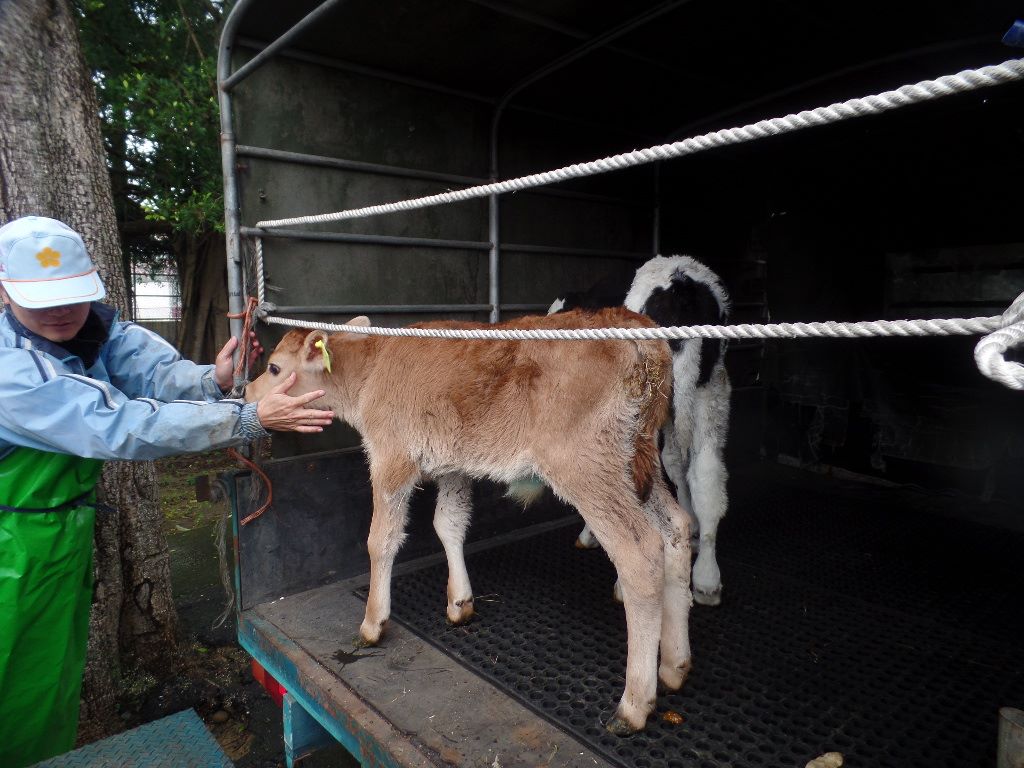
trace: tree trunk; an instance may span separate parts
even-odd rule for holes
[[[197,237],[190,233],[178,235],[175,242],[175,253],[181,285],[182,314],[176,345],[186,358],[202,361],[212,361],[229,336],[226,261],[226,248],[224,234],[209,232]]]
[[[0,0],[0,183],[0,214],[4,222],[23,215],[44,215],[60,219],[81,233],[107,287],[107,300],[128,316],[127,296],[110,183],[101,138],[95,92],[80,51],[76,19],[67,0]],[[153,463],[108,463],[100,487],[100,498],[115,510],[98,514],[95,546],[96,587],[91,618],[89,653],[84,678],[79,742],[89,741],[117,729],[115,684],[123,662],[129,659],[156,669],[174,646],[177,618],[170,590],[169,552],[160,524]]]

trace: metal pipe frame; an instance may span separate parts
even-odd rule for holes
[[[502,244],[503,251],[537,254],[554,254],[567,256],[588,257],[598,257],[629,260],[646,260],[650,258],[650,253],[644,252],[622,251],[606,249],[565,247],[559,246],[520,244]]]
[[[651,257],[657,256],[661,250],[660,244],[661,236],[661,211],[660,188],[661,162],[655,162],[653,168],[653,184],[654,188],[653,193],[654,207],[653,205],[652,228],[652,248]]]
[[[409,86],[418,89],[436,92],[490,105],[496,102],[494,98],[479,93],[454,88],[430,81],[333,57],[325,56],[293,49],[278,50],[280,56],[339,70],[347,71],[377,79]],[[266,41],[245,37],[238,39],[239,46],[261,51],[269,45]]]
[[[267,229],[252,227],[240,227],[240,235],[263,237],[372,245],[386,245],[410,247],[444,248],[462,250],[488,250],[492,244],[482,241],[472,241],[380,235],[368,235],[348,233],[316,232],[307,230]]]
[[[882,65],[903,61],[938,53],[943,53],[992,42],[991,36],[985,35],[952,42],[930,45],[874,59],[822,75],[733,106],[725,110],[706,116],[675,129],[663,142],[667,143],[672,142],[693,134],[697,130],[744,111],[840,78],[844,76]]]
[[[221,81],[220,88],[228,92],[239,82],[247,77],[277,53],[332,10],[344,0],[325,0],[324,2],[268,45],[252,59],[232,74]]]
[[[464,313],[487,312],[492,308],[489,304],[410,304],[406,305],[297,305],[293,306],[275,305],[278,312],[290,314],[338,314],[342,315],[375,314],[409,314],[446,312],[451,313]],[[522,303],[520,304],[502,304],[500,309],[510,311],[546,312],[550,305],[535,303]]]
[[[341,170],[349,170],[363,173],[474,186],[485,183],[486,179],[432,171],[428,171],[381,164],[246,145],[236,145],[236,153],[237,157],[248,157]],[[535,194],[561,197],[594,202],[643,207],[648,204],[633,199],[568,190],[542,188],[524,189],[520,194]]]
[[[310,314],[338,314],[342,315],[377,314],[408,314],[441,312],[458,313],[487,312],[491,306],[487,304],[408,304],[406,305],[314,305],[292,306],[277,306],[276,310],[281,313],[305,315]]]
[[[541,68],[525,78],[505,92],[494,109],[491,128],[491,160],[490,177],[493,183],[499,179],[498,146],[498,135],[501,119],[507,106],[515,96],[529,86],[572,63],[593,51],[606,46],[613,41],[668,12],[691,1],[689,0],[669,0],[591,39]],[[499,296],[500,235],[498,230],[500,216],[498,195],[492,193],[489,197],[489,238],[492,244],[489,260],[489,294],[493,307],[491,315],[492,323],[500,319]]]
[[[359,64],[345,60],[308,53],[292,49],[279,50],[279,56],[339,70],[351,72],[368,77],[462,98],[490,106],[495,105],[497,101],[495,97],[448,87],[434,82],[408,76],[391,71]],[[521,105],[509,105],[509,110],[562,121],[584,127],[608,130],[608,125],[580,119],[574,116]],[[617,133],[631,140],[651,144],[661,140],[662,136],[616,128]],[[265,47],[266,43],[250,38],[239,38],[238,46],[250,48],[259,51]]]
[[[444,248],[462,250],[490,251],[491,243],[484,241],[469,241],[411,237],[310,231],[279,228],[265,229],[254,227],[239,227],[240,235],[273,238],[307,240],[329,242],[410,247]],[[559,246],[524,244],[506,244],[502,247],[509,252],[543,254],[554,254],[577,257],[598,257],[631,260],[646,260],[650,255],[644,252],[621,251],[605,249],[563,247]]]
[[[218,101],[220,115],[222,171],[224,178],[225,235],[229,312],[233,317],[229,318],[230,335],[240,338],[243,328],[241,316],[243,311],[240,233],[240,217],[236,171],[237,155],[233,121],[231,90],[307,28],[338,4],[342,0],[327,0],[235,72],[231,71],[231,59],[236,43],[238,27],[254,0],[237,0],[224,23],[219,42],[217,63]],[[245,344],[240,344],[234,355],[236,361]],[[236,387],[242,382],[235,381]]]
[[[222,162],[225,190],[225,219],[228,269],[229,309],[233,315],[242,312],[240,235],[255,235],[353,243],[488,250],[489,287],[488,296],[491,323],[498,322],[502,308],[532,310],[544,305],[500,305],[500,277],[499,205],[497,195],[490,196],[488,214],[489,243],[437,239],[265,230],[240,226],[236,172],[237,159],[242,153],[235,143],[230,92],[238,84],[275,55],[285,54],[286,46],[333,9],[342,0],[327,0],[259,52],[235,72],[231,73],[231,53],[236,43],[237,27],[253,0],[239,0],[230,12],[221,36],[218,57],[218,95],[221,117]],[[491,144],[491,178],[496,182],[498,173],[497,136],[501,118],[513,97],[531,84],[690,0],[670,0],[596,37],[530,75],[505,93],[495,107],[492,119]],[[479,181],[452,174],[443,174],[245,146],[243,155],[349,170],[455,183],[475,183]],[[592,249],[565,249],[551,246],[505,245],[509,251],[529,253],[556,253],[575,256],[599,256],[634,259],[638,254]],[[492,104],[492,99],[387,72],[391,80]],[[334,65],[380,77],[383,71],[289,51],[291,56],[321,63],[329,61]],[[607,202],[626,202],[601,196],[555,190],[563,196]],[[232,336],[241,333],[241,319],[231,318]],[[659,225],[655,209],[655,229]],[[436,308],[455,305],[432,305]]]
[[[275,311],[282,313],[302,315],[315,314],[409,314],[443,312],[454,313],[466,313],[485,312],[491,309],[490,304],[406,304],[404,305],[275,305]],[[538,303],[504,303],[500,305],[503,311],[526,312],[546,312],[550,305]],[[729,346],[730,351],[759,348],[763,345],[764,339],[753,341],[730,341]]]
[[[494,0],[467,0],[467,1],[487,8],[502,15],[519,19],[533,25],[579,40],[589,40],[593,36],[589,32],[554,21],[548,17],[537,14]],[[654,67],[689,80],[698,80],[692,74],[667,65],[663,63],[632,50],[615,46],[607,46],[609,51],[626,58],[630,58],[649,66]]]
[[[231,74],[231,57],[238,26],[252,0],[238,0],[228,15],[219,41],[217,69],[218,85],[218,102],[220,115],[222,167],[224,190],[225,233],[229,313],[239,316],[243,309],[240,243],[240,219],[237,188],[235,139],[233,125],[232,103],[229,91],[222,86]],[[240,317],[229,318],[231,336],[241,337],[242,321]],[[235,355],[236,361],[239,353],[237,349]]]

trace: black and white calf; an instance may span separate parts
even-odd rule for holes
[[[674,382],[670,420],[662,429],[662,464],[676,488],[677,500],[695,521],[691,528],[699,538],[698,555],[692,571],[692,592],[697,603],[716,605],[721,601],[721,575],[715,553],[717,528],[727,509],[727,472],[722,458],[727,435],[731,387],[724,363],[726,343],[723,339],[671,340]],[[587,292],[567,294],[553,303],[548,313],[577,308],[596,308],[621,303],[631,310],[648,315],[661,326],[722,324],[728,321],[729,298],[717,275],[705,265],[688,256],[656,256],[640,267],[628,289],[600,282]],[[586,526],[577,540],[578,547],[595,547],[598,543]]]

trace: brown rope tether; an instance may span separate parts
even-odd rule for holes
[[[272,485],[269,478],[256,463],[245,457],[234,448],[228,448],[227,453],[244,465],[248,467],[258,475],[263,481],[267,488],[267,498],[265,502],[259,509],[240,520],[240,524],[244,526],[261,515],[272,505],[273,497]]]
[[[227,313],[226,316],[231,319],[244,319],[242,332],[239,341],[238,357],[234,371],[234,379],[237,381],[248,376],[249,345],[249,338],[252,328],[254,311],[259,306],[258,301],[255,297],[250,296],[247,300],[245,310],[240,313]]]

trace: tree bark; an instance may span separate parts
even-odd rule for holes
[[[102,145],[95,92],[81,54],[76,18],[66,0],[1,0],[0,5],[0,187],[0,215],[5,222],[23,215],[44,215],[62,220],[81,234],[107,288],[107,300],[128,316],[129,308],[109,175]],[[161,529],[153,462],[109,462],[104,471],[99,495],[113,510],[99,513],[95,541],[96,587],[90,625],[90,649],[84,678],[79,743],[116,731],[121,723],[116,717],[117,681],[123,663],[129,660],[157,669],[175,644],[177,617],[170,590],[169,551]]]
[[[187,233],[178,236],[175,243],[175,253],[180,280],[182,313],[176,345],[184,356],[192,360],[212,361],[229,336],[227,283],[225,238],[221,233],[210,232],[197,236]]]

